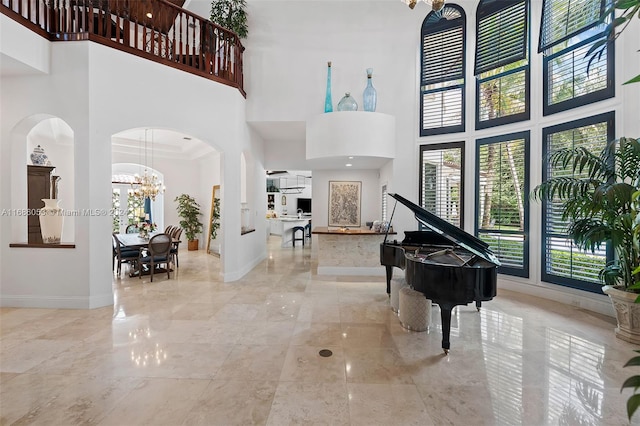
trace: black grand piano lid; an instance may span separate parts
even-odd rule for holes
[[[489,249],[488,244],[472,235],[462,230],[403,197],[399,194],[389,193],[388,195],[400,202],[413,211],[416,219],[425,226],[453,243],[458,245],[466,249],[493,264],[500,266],[500,262],[493,252]]]

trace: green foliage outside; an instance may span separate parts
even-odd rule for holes
[[[120,208],[120,201],[119,199],[120,193],[119,189],[112,189],[112,208],[114,212],[118,212]],[[112,216],[112,233],[120,233],[120,223],[118,214],[117,215]]]
[[[214,205],[212,218],[210,226],[210,233],[212,241],[217,237],[217,231],[220,226],[220,198],[214,198]]]
[[[232,31],[238,35],[240,39],[246,38],[248,34],[247,16],[246,9],[246,0],[213,0],[211,4],[211,11],[210,20],[214,23],[224,28]]]

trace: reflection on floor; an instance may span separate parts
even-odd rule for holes
[[[224,283],[219,280],[219,259],[201,252],[181,252],[179,272],[169,280],[161,274],[153,280],[133,278],[114,279],[115,306],[93,310],[1,309],[0,374],[0,424],[192,425],[305,424],[401,425],[456,424],[624,424],[627,392],[619,393],[623,379],[637,372],[621,368],[637,348],[614,338],[614,320],[549,301],[502,291],[478,313],[472,305],[454,310],[451,355],[444,357],[440,346],[439,309],[433,308],[433,327],[426,333],[404,331],[389,306],[383,278],[320,277],[313,274],[309,246],[281,249],[278,237],[270,239],[268,258],[239,282]],[[319,357],[320,349],[331,349],[332,357]]]

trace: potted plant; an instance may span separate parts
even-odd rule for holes
[[[640,249],[633,235],[634,227],[637,233],[637,216],[632,198],[640,189],[640,140],[631,138],[621,138],[610,143],[597,155],[583,147],[562,149],[552,153],[548,160],[553,167],[571,168],[577,175],[554,177],[538,185],[533,191],[532,196],[534,200],[558,201],[562,203],[561,211],[563,220],[569,221],[568,234],[580,249],[593,251],[606,243],[610,244],[615,254],[615,259],[607,264],[600,272],[599,276],[604,285],[603,290],[611,299],[616,310],[618,325],[615,336],[633,343],[640,343],[640,325],[633,324],[633,318],[640,318],[640,304],[634,305],[640,287],[638,269],[640,265]]]
[[[199,219],[201,215],[200,206],[195,199],[187,194],[182,194],[176,197],[174,201],[178,202],[177,211],[181,219],[179,224],[183,229],[188,241],[188,250],[198,250],[199,240],[195,237],[202,232],[203,226]]]

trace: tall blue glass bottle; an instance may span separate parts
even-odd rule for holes
[[[372,68],[369,68],[366,70],[367,74],[367,85],[363,93],[363,105],[364,111],[375,112],[376,108],[377,98],[377,93],[375,89],[372,84]]]
[[[334,111],[333,110],[332,102],[331,89],[331,61],[328,62],[327,79],[326,93],[325,102],[325,113]]]

